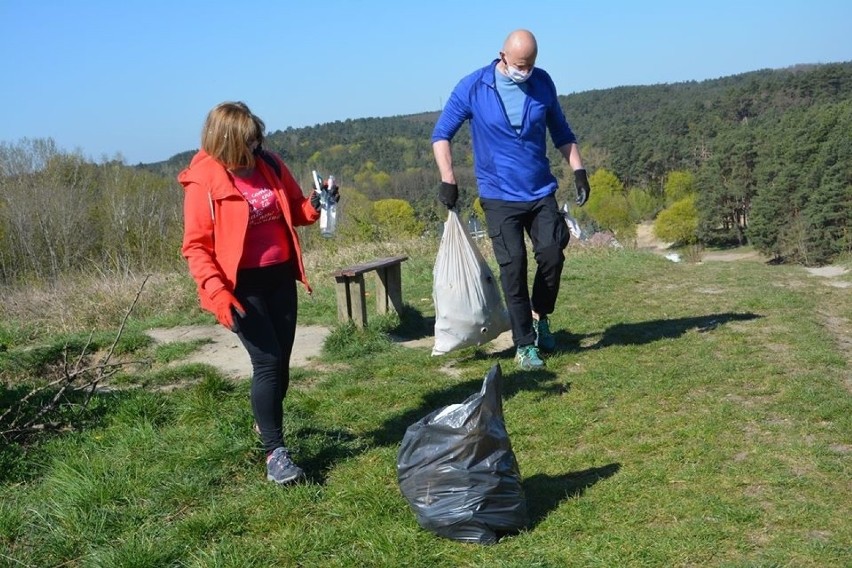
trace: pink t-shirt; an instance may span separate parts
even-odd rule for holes
[[[250,210],[248,227],[239,268],[256,268],[285,262],[293,256],[293,247],[285,225],[285,220],[275,196],[257,167],[249,178],[233,177],[237,189],[242,193],[249,205]]]

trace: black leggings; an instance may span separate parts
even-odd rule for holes
[[[251,403],[255,421],[258,425],[263,446],[267,452],[284,446],[283,433],[283,401],[289,385],[289,363],[295,336],[297,316],[297,296],[294,272],[289,262],[267,267],[239,270],[235,295],[245,309],[246,317],[236,317],[237,333],[250,357],[253,371],[251,387]]]

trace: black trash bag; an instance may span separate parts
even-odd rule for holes
[[[397,470],[401,491],[413,510],[421,527],[445,538],[472,543],[493,544],[503,535],[516,533],[528,525],[528,512],[519,469],[504,422],[502,407],[501,369],[499,364],[493,366],[485,377],[481,391],[459,404],[450,405],[431,413],[408,428],[398,453]]]

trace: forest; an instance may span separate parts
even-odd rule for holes
[[[659,237],[681,245],[712,246],[750,245],[775,260],[813,265],[828,264],[852,252],[852,61],[757,71],[711,80],[588,91],[560,96],[561,105],[579,140],[593,194],[587,206],[571,211],[588,232],[607,230],[629,243],[638,222],[651,220]],[[179,264],[182,191],[175,178],[196,150],[191,148],[162,162],[130,165],[118,160],[98,163],[56,147],[52,139],[25,139],[0,145],[0,282],[20,282],[32,278],[55,278],[72,269],[154,270]],[[269,132],[264,146],[280,154],[307,192],[311,169],[336,176],[342,192],[341,238],[354,241],[392,238],[396,233],[436,234],[444,214],[435,197],[439,181],[429,140],[438,112],[413,115],[363,118]],[[465,126],[452,144],[464,215],[479,216],[469,133]],[[573,176],[554,147],[549,158],[560,185],[558,201],[573,204]],[[312,234],[305,234],[306,246],[329,246]]]

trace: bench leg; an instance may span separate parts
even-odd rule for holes
[[[357,327],[363,329],[366,325],[367,321],[367,317],[365,295],[365,285],[363,273],[354,277],[350,280],[348,288],[352,319]]]
[[[386,314],[388,310],[387,280],[388,280],[386,268],[381,268],[376,270],[376,310],[378,314]]]
[[[347,322],[351,320],[352,308],[350,298],[349,283],[347,277],[336,277],[336,294],[338,313],[338,318],[340,322]]]
[[[402,308],[401,273],[401,266],[397,264],[377,270],[377,278],[376,282],[377,288],[376,298],[377,304],[377,312],[380,314],[388,313],[390,306],[399,314],[401,314]]]

